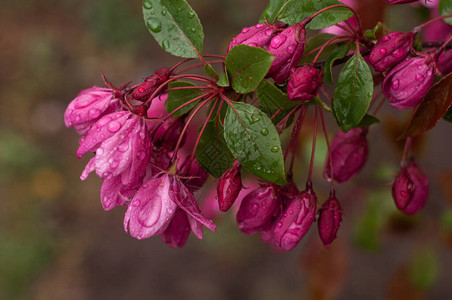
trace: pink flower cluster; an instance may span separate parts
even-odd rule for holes
[[[103,181],[101,189],[101,202],[104,209],[109,210],[120,205],[127,208],[124,220],[124,229],[130,232],[131,236],[140,239],[162,234],[162,240],[172,247],[183,247],[191,230],[201,240],[203,236],[203,225],[214,231],[215,225],[203,216],[192,193],[202,186],[208,174],[198,166],[196,161],[188,158],[177,168],[177,160],[171,167],[169,153],[174,150],[175,144],[184,125],[183,119],[166,118],[165,122],[149,122],[145,120],[148,115],[166,115],[159,105],[160,99],[165,100],[165,95],[151,100],[152,104],[147,112],[139,104],[132,109],[122,102],[127,93],[135,101],[146,101],[163,80],[155,74],[144,82],[132,88],[114,89],[94,87],[83,91],[69,104],[64,116],[66,126],[75,128],[81,136],[76,156],[80,158],[89,152],[94,153],[82,173],[81,178],[84,181],[93,170]]]

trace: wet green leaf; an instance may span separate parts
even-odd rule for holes
[[[204,68],[205,71],[207,75],[208,75],[212,78],[216,79],[217,80],[219,79],[219,75],[213,68],[210,64],[207,64]]]
[[[280,11],[282,7],[287,0],[269,0],[269,2],[267,6],[264,10],[259,20],[260,23],[264,23],[266,18],[267,19],[269,23],[274,23],[278,14]]]
[[[452,14],[452,0],[441,0],[438,7],[439,11],[439,12],[441,16],[446,15]],[[452,18],[447,18],[443,20],[450,25],[452,25]]]
[[[324,8],[334,5],[344,5],[343,3],[335,0],[325,0],[321,1],[315,0],[289,0],[283,6],[278,16],[278,20],[279,20],[290,25],[303,21],[305,18],[310,16]],[[330,9],[315,17],[306,27],[310,29],[319,29],[329,27],[334,25],[351,17],[353,14],[349,9],[340,7],[338,8]]]
[[[180,106],[189,101],[201,95],[202,95],[203,90],[199,89],[180,89],[178,90],[173,90],[168,92],[168,98],[165,104],[165,109],[170,113]],[[197,100],[184,107],[173,114],[173,117],[181,116],[190,111],[194,107],[195,107],[200,100]],[[171,82],[168,86],[169,89],[179,87],[194,87],[195,85],[194,83],[181,81],[177,81],[175,82]]]
[[[201,23],[197,15],[185,0],[143,0],[142,8],[145,22],[149,31],[164,50],[176,56],[191,58],[195,58],[202,54],[204,35]]]
[[[234,104],[235,110],[229,106],[224,122],[225,126],[224,136],[230,150],[242,165],[257,176],[280,185],[285,184],[284,162],[282,152],[279,136],[274,125],[267,115],[252,105],[238,102]]]
[[[245,45],[239,45],[234,47],[229,51],[225,61],[226,69],[233,89],[239,93],[246,93],[253,92],[264,78],[271,66],[274,56],[263,49],[257,47],[253,47]]]
[[[348,61],[340,72],[337,85],[336,85],[333,104],[333,110],[337,121],[343,131],[347,131],[358,126],[365,115],[369,107],[373,92],[373,81],[371,72],[369,67],[362,57],[359,53],[355,53]]]
[[[218,82],[217,80],[217,85],[223,87],[228,87],[230,84],[229,79],[227,73],[222,73],[224,74],[220,75]]]
[[[232,166],[234,158],[229,149],[224,138],[224,129],[219,122],[218,125],[218,129],[216,121],[209,121],[204,131],[197,149],[196,152],[196,157],[201,166],[206,169],[209,173],[218,178],[228,169]]]
[[[333,84],[333,79],[332,70],[335,59],[336,60],[344,58],[346,56],[350,49],[350,45],[343,45],[339,47],[338,47],[333,50],[332,51],[330,55],[326,61],[324,67],[324,80],[330,84]]]
[[[267,108],[271,110],[276,110],[280,109],[287,110],[295,107],[301,104],[299,101],[292,101],[288,99],[287,94],[282,91],[274,85],[267,80],[263,80],[257,89],[257,97],[259,101],[260,106]]]

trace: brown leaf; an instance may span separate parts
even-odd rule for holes
[[[439,120],[443,118],[449,108],[452,104],[452,74],[450,74],[435,84],[434,84],[423,99],[420,105],[418,106],[405,131],[398,139],[403,139],[409,136],[415,136],[423,133],[434,127]]]

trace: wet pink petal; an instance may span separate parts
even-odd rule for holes
[[[102,185],[101,190],[101,202],[103,207],[106,211],[110,210],[115,207],[124,205],[130,196],[136,191],[138,187],[134,188],[127,186],[122,184],[120,175],[109,179],[105,179]]]
[[[124,228],[126,232],[129,230],[131,236],[140,239],[147,238],[151,236],[160,234],[165,231],[172,219],[177,209],[177,205],[172,199],[170,191],[171,183],[168,175],[159,174],[144,182],[135,195],[129,205],[124,220]]]
[[[186,213],[179,208],[178,207],[174,216],[166,230],[161,235],[164,242],[173,248],[179,248],[183,247],[187,240],[190,233],[190,225]]]

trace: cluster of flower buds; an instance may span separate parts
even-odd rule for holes
[[[171,160],[169,155],[175,148],[185,122],[183,118],[166,118],[166,122],[147,122],[144,117],[154,114],[165,114],[159,106],[160,98],[166,98],[165,94],[153,99],[148,99],[167,79],[168,73],[164,70],[150,77],[142,83],[130,88],[124,87],[119,89],[94,87],[83,91],[70,103],[65,113],[65,122],[68,127],[72,126],[82,135],[77,153],[79,158],[89,152],[95,153],[86,166],[81,176],[82,180],[86,179],[91,172],[95,171],[100,178],[104,180],[101,189],[101,203],[106,211],[118,206],[126,206],[127,210],[124,220],[124,228],[134,237],[140,239],[161,234],[164,241],[172,247],[183,247],[191,230],[201,240],[203,233],[203,225],[214,231],[216,226],[203,216],[192,193],[203,185],[207,178],[207,172],[199,166],[196,160],[188,157],[178,165],[177,159],[170,167]],[[138,106],[132,106],[131,98],[140,101]]]
[[[267,75],[272,78],[277,83],[283,83],[289,78],[291,70],[297,66],[302,56],[306,42],[305,39],[305,25],[301,23],[297,23],[284,29],[284,25],[262,24],[258,24],[252,27],[244,28],[240,34],[233,39],[229,46],[228,51],[237,45],[243,44],[251,46],[261,47],[275,56]]]
[[[414,214],[424,207],[429,195],[429,185],[427,177],[423,173],[415,162],[412,159],[406,167],[404,165],[396,177],[392,187],[392,194],[397,208],[406,214]]]
[[[368,147],[367,138],[368,128],[355,128],[345,133],[341,131],[334,136],[330,150],[331,153],[327,155],[324,173],[324,177],[330,180],[332,176],[339,183],[345,182],[349,180],[359,173],[367,160],[368,152]]]

